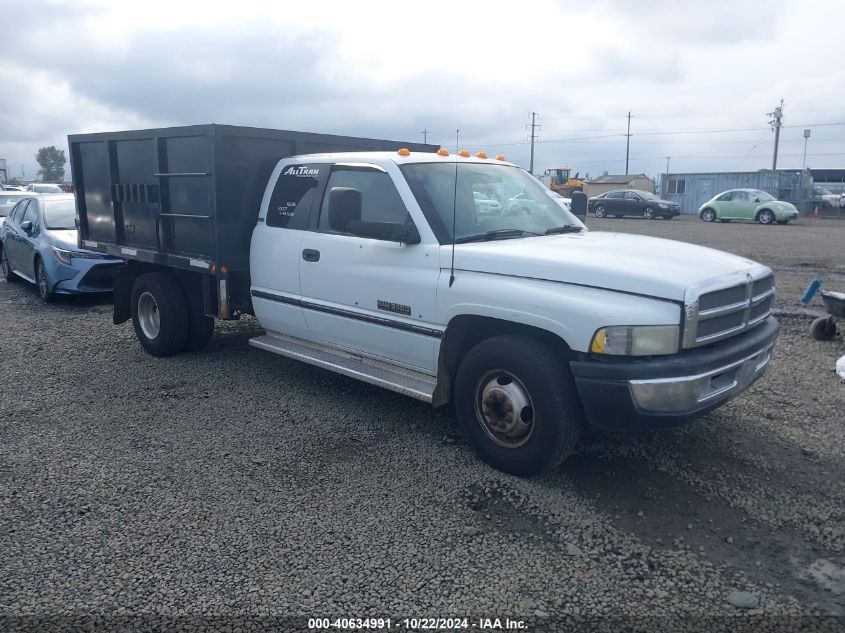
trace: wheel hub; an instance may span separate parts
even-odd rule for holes
[[[144,292],[139,296],[137,309],[139,325],[142,331],[147,338],[151,340],[157,338],[160,331],[160,317],[157,303],[153,295],[148,292]]]
[[[508,372],[500,370],[486,374],[479,383],[476,402],[476,416],[486,434],[496,443],[507,448],[515,448],[524,444],[530,437],[533,431],[534,409],[530,396],[525,388],[517,378]]]

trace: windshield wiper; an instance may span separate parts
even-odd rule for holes
[[[549,229],[545,231],[545,234],[548,235],[568,233],[579,232],[583,230],[582,226],[574,225],[564,225],[562,226],[554,227]]]
[[[489,231],[485,233],[471,236],[462,237],[454,240],[456,244],[479,241],[489,241],[497,239],[506,239],[512,237],[519,237],[527,235],[532,235],[536,236],[542,234],[538,233],[519,229],[508,228]]]

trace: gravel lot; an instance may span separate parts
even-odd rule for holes
[[[211,347],[200,353],[155,360],[141,351],[129,324],[113,327],[109,302],[69,301],[43,306],[29,284],[0,284],[0,629],[109,629],[125,626],[247,629],[273,625],[282,631],[304,626],[284,616],[380,617],[449,616],[525,618],[532,631],[558,630],[565,618],[676,616],[733,629],[738,621],[706,618],[758,616],[757,623],[797,623],[796,616],[845,613],[845,392],[832,367],[845,348],[841,333],[833,342],[814,342],[806,335],[811,313],[796,302],[813,275],[824,274],[827,287],[845,289],[845,223],[803,220],[786,226],[707,224],[687,217],[668,221],[589,219],[591,228],[651,234],[714,246],[760,260],[776,269],[782,332],[768,376],[741,397],[693,425],[646,435],[590,434],[559,472],[528,480],[503,475],[478,461],[456,429],[450,410],[436,412],[421,403],[248,347],[247,340],[261,331],[254,319],[218,324]]]

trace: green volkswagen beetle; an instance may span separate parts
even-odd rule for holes
[[[748,220],[766,224],[778,223],[785,224],[799,216],[798,210],[790,203],[778,200],[766,192],[754,189],[735,189],[720,193],[702,205],[699,210],[700,217],[704,222],[739,220]]]

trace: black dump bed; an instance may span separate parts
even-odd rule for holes
[[[210,124],[184,127],[73,135],[68,136],[74,189],[77,193],[80,246],[134,260],[192,270],[212,271],[224,266],[232,272],[248,272],[250,239],[268,180],[279,159],[292,155],[347,151],[391,151],[405,146],[413,151],[435,152],[438,146],[417,143]]]

